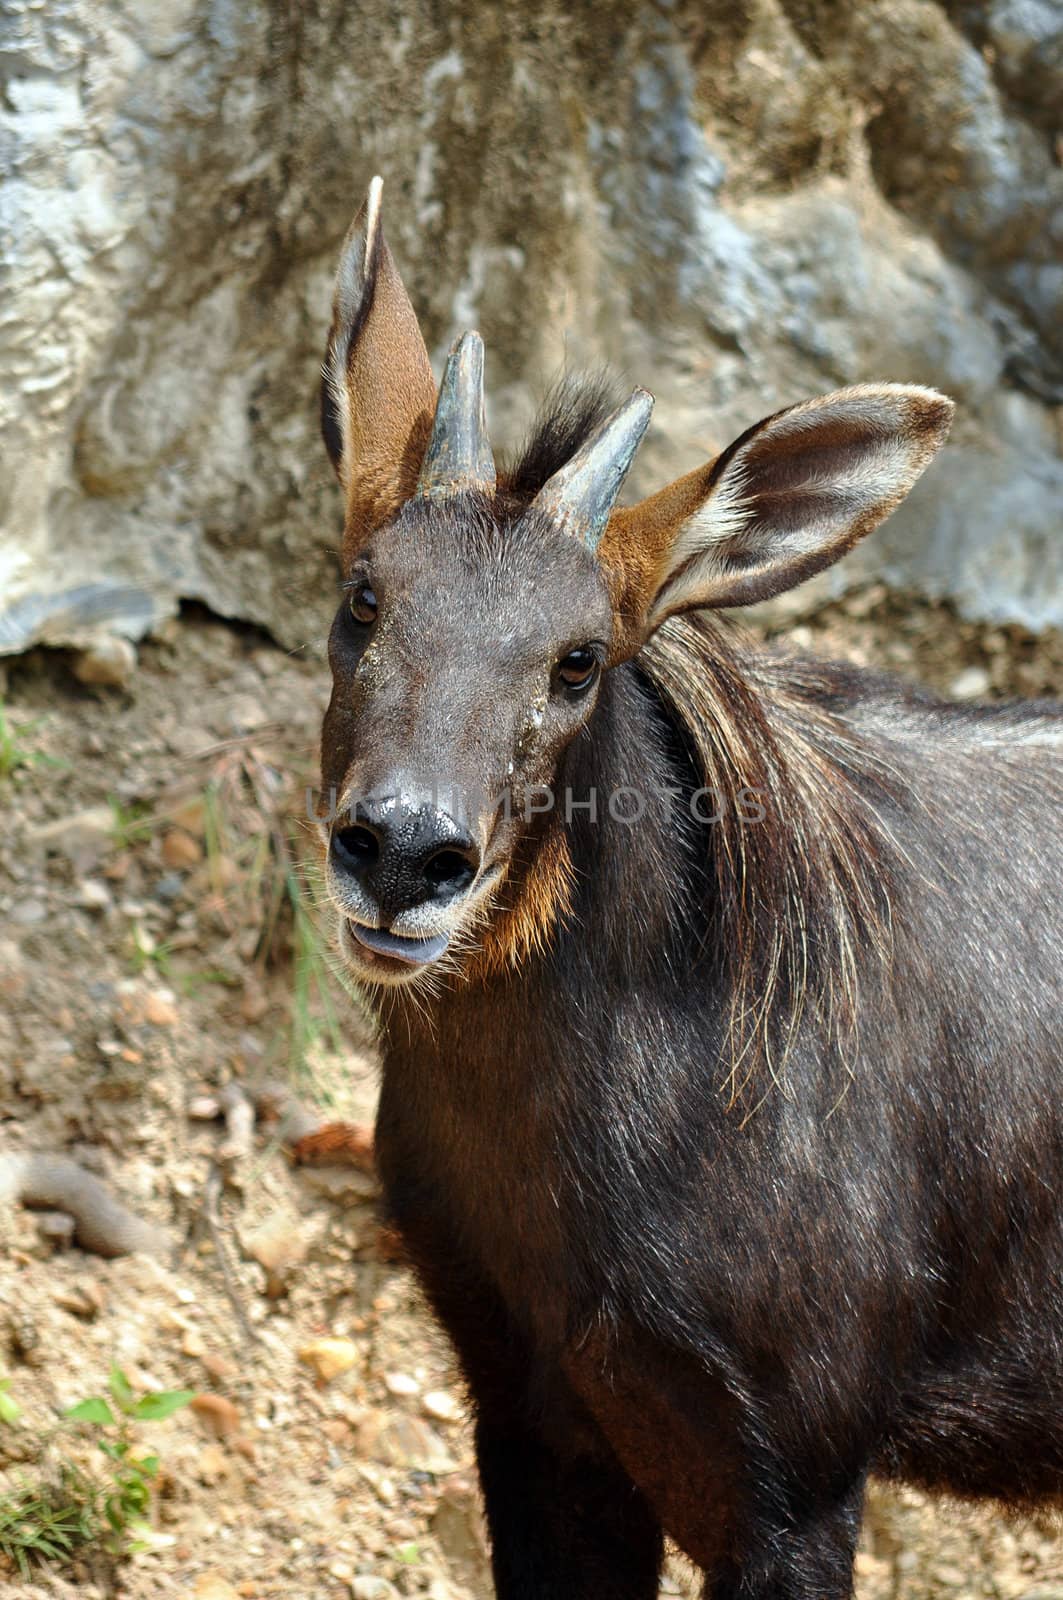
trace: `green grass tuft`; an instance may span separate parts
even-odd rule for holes
[[[37,768],[61,768],[68,764],[31,747],[26,741],[42,726],[43,719],[15,723],[2,699],[0,699],[0,780],[10,779],[19,771]]]
[[[30,1577],[34,1566],[69,1566],[79,1553],[92,1547],[119,1560],[152,1544],[153,1486],[162,1466],[158,1455],[141,1448],[140,1431],[143,1425],[169,1417],[195,1397],[190,1390],[136,1395],[122,1369],[111,1365],[106,1395],[91,1395],[69,1408],[58,1426],[40,1437],[38,1475],[32,1482],[22,1473],[9,1488],[0,1487],[0,1556],[23,1578]],[[68,1456],[71,1428],[86,1430],[98,1453],[96,1470],[86,1470]],[[10,1379],[0,1381],[7,1404],[0,1418],[9,1427],[19,1427],[21,1410],[9,1394]]]

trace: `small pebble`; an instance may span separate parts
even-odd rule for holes
[[[182,828],[174,827],[165,835],[159,850],[166,866],[175,870],[187,870],[199,864],[203,856],[203,850],[198,840]]]
[[[437,1475],[445,1475],[456,1470],[457,1462],[442,1440],[428,1424],[414,1416],[395,1414],[382,1429],[376,1444],[376,1459],[384,1465]]]
[[[197,1455],[195,1466],[196,1475],[203,1484],[210,1486],[229,1476],[233,1469],[233,1462],[224,1449],[217,1442],[204,1446]]]
[[[11,921],[21,926],[35,926],[44,921],[47,915],[47,907],[43,902],[35,899],[27,899],[16,903],[9,913]]]
[[[69,1248],[73,1240],[75,1229],[75,1220],[69,1214],[59,1211],[43,1211],[36,1214],[36,1225],[39,1237],[55,1249],[60,1250]]]
[[[27,989],[27,969],[25,960],[17,944],[7,939],[0,939],[0,997],[13,1002],[21,999]]]
[[[238,1431],[240,1424],[240,1413],[235,1404],[224,1396],[206,1393],[195,1396],[190,1404],[192,1410],[208,1431],[219,1437],[224,1437]]]
[[[958,700],[970,700],[982,698],[989,693],[991,686],[990,674],[981,666],[970,666],[959,673],[949,686],[949,695]]]
[[[57,818],[34,829],[31,838],[45,848],[48,852],[64,856],[84,873],[110,851],[114,842],[115,816],[110,806],[102,805],[88,808]]]
[[[170,819],[173,826],[182,830],[200,840],[204,839],[207,825],[207,802],[202,793],[198,793],[179,803],[170,813]]]
[[[419,1393],[420,1386],[413,1376],[404,1372],[396,1371],[385,1374],[384,1382],[388,1392],[395,1396],[413,1396]]]
[[[40,1366],[48,1359],[49,1352],[41,1337],[41,1333],[35,1318],[29,1311],[13,1312],[7,1330],[8,1341],[14,1355],[26,1364],[33,1367]]]
[[[216,1352],[206,1350],[200,1358],[202,1366],[210,1378],[216,1382],[228,1382],[237,1376],[237,1365],[227,1357]]]
[[[163,903],[168,904],[177,899],[184,892],[184,880],[180,872],[171,872],[162,876],[156,883],[153,890],[154,899]]]
[[[77,902],[81,907],[96,911],[104,911],[110,909],[113,904],[113,898],[110,891],[104,883],[96,879],[85,879],[80,886],[77,897]]]
[[[447,1390],[434,1390],[426,1393],[422,1401],[422,1407],[428,1415],[438,1420],[453,1422],[459,1420],[462,1414],[462,1409],[457,1397]]]
[[[248,694],[240,694],[231,701],[228,712],[228,720],[234,732],[239,733],[249,732],[266,724],[270,719],[270,714],[267,708],[253,696]]]
[[[196,1579],[192,1591],[193,1600],[239,1600],[239,1592],[219,1571],[212,1570],[203,1573]]]
[[[352,1600],[397,1600],[398,1592],[391,1583],[384,1579],[373,1576],[359,1576],[354,1578],[351,1587]]]
[[[198,755],[217,742],[215,735],[201,726],[182,724],[170,731],[167,736],[167,744],[177,755],[189,757]]]
[[[240,1003],[240,1012],[244,1021],[251,1023],[260,1021],[269,1009],[269,998],[263,986],[250,976],[245,980],[244,989]]]
[[[55,1294],[56,1304],[63,1310],[89,1321],[94,1320],[107,1302],[103,1287],[93,1279],[77,1280]]]
[[[73,674],[82,684],[124,689],[129,687],[136,672],[137,662],[136,650],[129,640],[116,636],[102,636],[77,655],[73,662]]]
[[[321,1383],[328,1383],[352,1368],[360,1359],[359,1347],[351,1340],[344,1338],[326,1338],[311,1341],[300,1347],[297,1353],[300,1360],[311,1367]]]
[[[308,1253],[310,1241],[297,1216],[286,1211],[281,1211],[269,1217],[245,1237],[244,1250],[265,1269],[273,1290],[282,1287],[292,1276],[296,1267],[304,1261]]]
[[[149,992],[144,1001],[143,1008],[144,1020],[154,1026],[171,1027],[177,1023],[178,1014],[174,996],[170,990],[157,990]]]

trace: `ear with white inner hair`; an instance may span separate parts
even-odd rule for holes
[[[639,504],[614,515],[600,557],[617,572],[620,608],[645,637],[670,616],[688,609],[736,606],[761,601],[790,588],[837,560],[895,509],[945,440],[955,407],[948,398],[922,387],[881,384],[857,386],[793,406],[754,425],[715,461]]]
[[[366,199],[344,240],[335,285],[332,322],[325,354],[321,398],[322,431],[329,454],[346,494],[347,526],[344,545],[357,545],[363,536],[388,518],[413,494],[432,425],[437,393],[428,356],[415,314],[383,236],[381,224],[381,179],[373,178]]]

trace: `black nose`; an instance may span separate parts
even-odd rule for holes
[[[429,804],[405,805],[399,800],[361,802],[346,825],[334,827],[329,843],[334,870],[358,881],[374,900],[385,918],[428,902],[444,903],[462,894],[473,881],[479,866],[479,853],[469,834],[447,813]]]

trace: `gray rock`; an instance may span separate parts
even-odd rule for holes
[[[16,902],[9,914],[10,920],[17,925],[24,927],[32,927],[37,926],[44,922],[48,914],[47,907],[43,902],[37,899],[30,898]]]
[[[76,1225],[74,1219],[69,1214],[59,1211],[42,1211],[35,1216],[36,1229],[41,1239],[50,1249],[61,1250],[69,1248],[73,1240]]]
[[[115,816],[110,807],[105,805],[86,808],[57,818],[34,829],[30,837],[32,841],[49,853],[63,856],[81,873],[89,872],[113,847],[116,823]]]
[[[739,8],[613,0],[606,12],[544,0],[534,26],[515,0],[480,11],[474,27],[426,0],[296,8],[282,20],[266,1],[186,0],[116,8],[91,0],[7,0],[0,133],[0,454],[0,654],[94,635],[133,640],[171,616],[184,596],[268,627],[288,647],[323,640],[334,595],[339,500],[315,432],[318,371],[337,247],[373,171],[385,174],[385,224],[437,359],[466,325],[485,333],[494,442],[510,445],[557,365],[608,360],[658,392],[656,419],[631,486],[642,493],[712,452],[759,415],[822,389],[876,377],[937,383],[961,402],[954,443],[914,500],[830,587],[873,574],[953,598],[968,615],[1063,624],[1057,407],[1063,395],[1063,174],[1053,155],[1063,78],[1055,0],[945,5],[922,0],[758,0]]]

